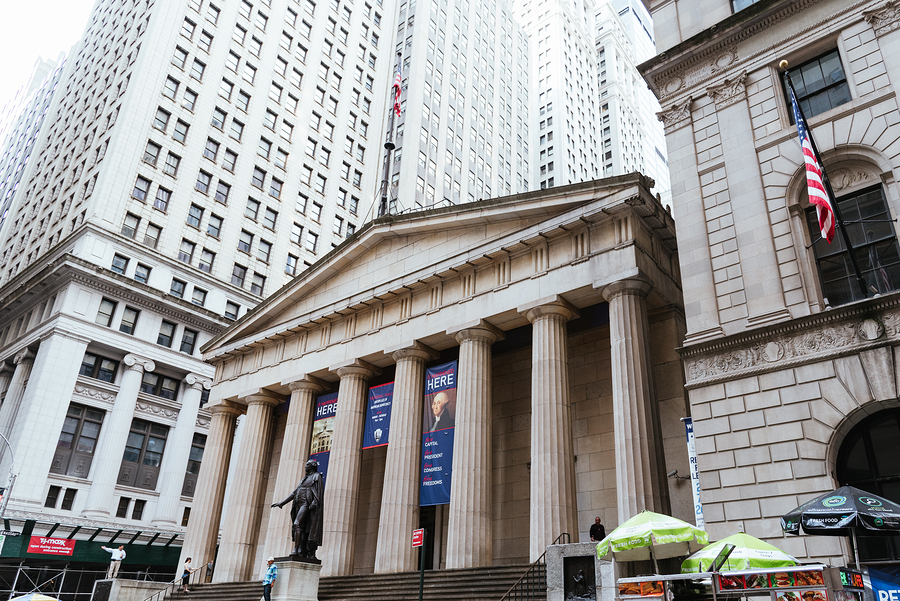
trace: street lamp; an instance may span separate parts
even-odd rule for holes
[[[16,476],[13,471],[14,463],[14,455],[12,447],[7,438],[2,434],[0,434],[0,438],[5,442],[9,450],[11,456],[9,476],[7,486],[2,496],[2,501],[0,501],[0,519],[3,519],[9,500],[14,483],[16,479]]]

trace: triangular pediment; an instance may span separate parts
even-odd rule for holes
[[[529,250],[586,223],[607,218],[629,199],[649,187],[646,179],[638,173],[508,197],[376,219],[267,299],[204,347],[204,355],[208,358],[280,338],[386,304],[447,279],[457,278],[468,271],[475,271],[485,265]]]

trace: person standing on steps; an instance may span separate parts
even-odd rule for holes
[[[591,525],[590,530],[590,535],[591,541],[595,541],[598,542],[603,540],[606,536],[604,527],[601,523],[600,517],[596,517],[594,524]]]
[[[271,591],[273,584],[277,578],[277,567],[274,562],[274,557],[269,557],[267,560],[267,569],[263,581],[263,596],[266,601],[271,601]]]
[[[191,574],[201,568],[193,568],[192,563],[192,558],[188,557],[184,564],[184,569],[182,577],[182,581],[184,592],[186,593],[190,592],[188,586]]]
[[[126,556],[126,552],[124,550],[124,545],[120,545],[118,549],[101,546],[101,549],[111,554],[111,561],[107,572],[106,579],[113,579],[117,577],[122,560],[124,560]]]

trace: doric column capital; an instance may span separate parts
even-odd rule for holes
[[[381,370],[375,366],[364,361],[357,359],[349,363],[335,366],[329,369],[338,375],[342,379],[349,377],[354,377],[367,379],[380,374]]]
[[[124,357],[123,361],[128,370],[136,371],[140,373],[149,372],[153,372],[155,369],[155,364],[152,360],[132,354],[129,354]]]
[[[627,279],[614,282],[604,287],[602,291],[603,297],[609,302],[622,295],[636,295],[645,298],[652,289],[652,285],[647,281],[640,279]]]
[[[243,412],[240,407],[234,405],[229,403],[220,403],[213,405],[207,405],[206,407],[210,412],[213,417],[220,415],[233,416],[236,418],[244,413]]]
[[[411,344],[403,347],[389,350],[387,348],[386,351],[391,353],[391,357],[398,363],[403,360],[415,360],[423,362],[436,359],[440,354],[429,346],[416,341]]]
[[[188,384],[189,387],[195,390],[204,390],[202,389],[210,390],[212,385],[212,380],[204,376],[195,373],[191,373],[186,376],[184,381]]]
[[[14,355],[13,364],[18,365],[24,363],[29,363],[34,362],[35,354],[30,348],[24,348]]]
[[[269,405],[273,407],[284,401],[283,395],[281,395],[262,388],[244,392],[238,398],[249,406],[258,405]]]
[[[484,320],[479,320],[470,324],[466,324],[454,329],[448,329],[446,333],[453,336],[460,345],[463,341],[478,340],[485,341],[491,344],[506,337],[503,331]]]
[[[577,309],[561,296],[557,295],[548,299],[542,299],[517,308],[517,310],[527,318],[532,324],[539,318],[550,316],[558,316],[566,321],[581,316]]]
[[[280,383],[287,386],[293,392],[306,390],[314,392],[321,392],[328,387],[328,383],[323,380],[307,374],[301,374],[284,380]]]

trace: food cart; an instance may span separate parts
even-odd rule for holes
[[[618,599],[622,601],[649,601],[649,597],[663,598],[667,601],[699,601],[742,598],[746,601],[777,601],[862,601],[864,586],[862,574],[858,571],[816,564],[772,569],[754,569],[738,571],[646,576],[618,579]]]

